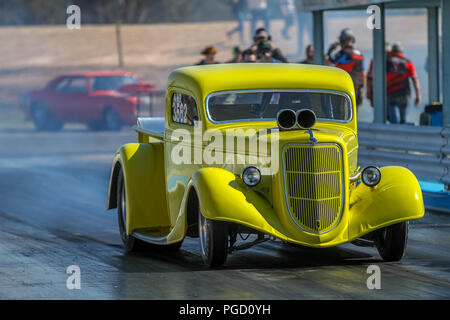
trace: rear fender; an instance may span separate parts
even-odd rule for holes
[[[168,228],[170,224],[168,216],[165,182],[164,157],[164,144],[160,142],[153,143],[132,143],[124,145],[118,150],[114,158],[110,180],[107,209],[117,208],[117,184],[119,172],[121,168],[124,176],[124,180],[127,199],[126,204],[127,213],[126,226],[127,234],[132,234],[134,230],[145,229],[151,229]]]

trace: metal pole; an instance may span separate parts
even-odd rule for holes
[[[324,63],[324,38],[323,15],[323,11],[314,11],[313,14],[313,34],[314,56],[314,64],[318,64],[320,65]]]
[[[441,0],[442,28],[442,51],[443,87],[443,122],[446,127],[450,126],[450,0]]]
[[[439,24],[438,18],[439,8],[437,7],[429,7],[427,10],[428,34],[428,80],[429,102],[430,103],[437,101],[440,101],[440,93],[439,80],[440,76],[439,65],[439,30],[438,32]]]
[[[118,56],[118,64],[121,69],[124,65],[123,58],[122,44],[121,31],[121,26],[124,2],[124,0],[117,0],[116,5],[117,3],[116,11],[117,9],[116,16],[116,21],[115,28],[116,40]]]
[[[373,28],[373,70],[374,76],[373,81],[374,99],[374,123],[384,123],[386,120],[387,100],[386,95],[386,64],[385,41],[385,9],[383,4],[377,4],[380,8],[380,29]]]

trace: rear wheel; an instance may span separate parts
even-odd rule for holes
[[[199,209],[198,211],[199,221],[199,230],[200,246],[202,258],[205,264],[210,267],[219,267],[223,265],[227,259],[228,249],[228,225],[226,222],[211,220],[204,217]]]
[[[122,121],[119,114],[115,110],[111,108],[108,108],[104,111],[103,116],[103,121],[105,129],[111,131],[120,131],[122,127]]]
[[[380,255],[385,261],[399,261],[404,255],[406,251],[407,246],[408,230],[408,221],[396,224],[383,228],[378,237],[377,242],[377,248]]]
[[[145,246],[144,242],[136,238],[131,235],[127,235],[126,228],[127,215],[126,206],[126,190],[123,175],[122,169],[120,169],[118,180],[117,197],[118,219],[119,229],[122,241],[127,251],[130,252],[142,250]]]
[[[58,131],[62,129],[63,123],[56,120],[50,112],[45,104],[40,102],[37,102],[32,105],[31,110],[31,117],[33,121],[35,128],[39,131]]]

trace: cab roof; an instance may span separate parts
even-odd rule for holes
[[[338,91],[349,94],[354,100],[354,86],[350,75],[346,72],[338,68],[314,65],[296,64],[266,63],[238,63],[234,64],[220,64],[196,66],[180,68],[173,71],[169,76],[167,83],[167,87],[176,87],[191,91],[204,97],[211,93],[223,91],[238,90],[271,89],[314,89]]]

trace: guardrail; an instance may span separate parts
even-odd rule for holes
[[[380,166],[393,165],[398,165],[408,167],[419,179],[432,180],[438,181],[448,186],[450,185],[450,128],[403,125],[392,125],[368,123],[358,123],[359,152],[359,164],[363,166],[371,164]]]

